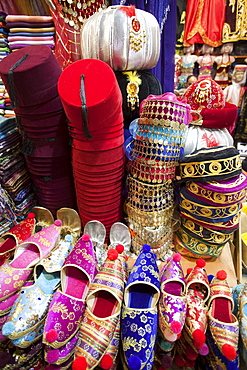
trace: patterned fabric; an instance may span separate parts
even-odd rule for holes
[[[14,268],[11,266],[9,261],[7,261],[1,266],[0,271],[0,301],[2,301],[9,297],[13,294],[20,290],[24,283],[32,273],[32,269],[18,269]]]
[[[68,360],[71,355],[74,351],[79,335],[79,332],[77,332],[74,337],[63,346],[58,349],[59,352],[58,359],[51,362],[51,360],[49,356],[54,350],[53,348],[49,346],[45,346],[45,358],[46,362],[51,363],[55,363],[53,364],[59,365],[63,363]]]
[[[31,345],[37,342],[42,336],[44,328],[44,320],[43,320],[34,328],[29,332],[23,336],[17,339],[13,339],[12,342],[14,345],[20,348],[27,348]]]

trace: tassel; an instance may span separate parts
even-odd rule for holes
[[[10,97],[12,105],[12,108],[16,108],[18,103],[17,102],[17,98],[15,93],[14,78],[13,71],[27,58],[28,54],[27,53],[21,58],[9,69],[8,74],[9,92]]]
[[[88,128],[88,115],[86,103],[85,85],[84,80],[84,75],[81,75],[81,84],[80,95],[82,106],[82,115],[83,131],[87,139],[93,138],[89,131]]]
[[[118,8],[122,11],[125,12],[128,17],[131,17],[136,16],[135,7],[134,5],[129,5],[131,6],[126,6]]]

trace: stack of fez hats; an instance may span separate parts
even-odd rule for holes
[[[67,119],[60,100],[57,89],[57,85],[58,79],[62,71],[54,55],[49,47],[41,45],[42,46],[30,46],[18,50],[10,54],[0,62],[0,74],[10,96],[12,105],[16,115],[18,127],[22,137],[22,148],[38,200],[38,204],[50,210],[54,214],[60,207],[75,207],[75,195],[71,163],[71,152],[69,144],[69,136],[67,126]]]
[[[180,173],[181,179],[184,183],[180,186],[179,193],[180,198],[179,203],[179,207],[181,219],[181,224],[175,234],[175,241],[176,249],[182,254],[196,258],[201,257],[205,258],[218,257],[226,244],[232,237],[234,232],[238,229],[241,211],[241,205],[246,196],[247,182],[247,177],[242,171],[241,160],[238,150],[234,147],[227,147],[217,146],[215,147],[199,149],[191,154],[184,157],[180,160]]]
[[[31,181],[30,176],[27,170],[24,156],[21,152],[21,136],[18,131],[16,124],[15,118],[10,118],[0,117],[0,183],[7,192],[14,202],[16,214],[21,218],[25,216],[36,203],[36,198],[35,198]]]
[[[166,93],[159,96],[151,95],[142,101],[140,108],[140,117],[136,126],[133,130],[133,140],[132,147],[129,152],[126,148],[129,161],[128,165],[127,190],[128,194],[125,204],[125,210],[128,216],[128,223],[132,236],[132,243],[133,251],[138,255],[143,243],[147,243],[151,245],[152,251],[156,254],[158,258],[166,258],[168,252],[170,252],[172,243],[172,219],[174,208],[174,186],[173,181],[175,177],[176,167],[182,152],[185,140],[189,118],[189,106],[177,100],[176,96],[172,93]]]
[[[31,15],[33,16],[23,15],[7,15],[6,20],[6,27],[8,31],[8,44],[11,51],[15,51],[19,49],[27,46],[40,45],[45,45],[53,49],[55,44],[55,30],[52,16],[39,16]]]
[[[112,223],[122,220],[122,187],[124,167],[124,152],[123,145],[124,141],[122,103],[122,96],[114,73],[110,66],[100,60],[92,59],[85,59],[76,62],[65,68],[58,81],[58,91],[69,122],[69,131],[72,138],[72,163],[79,214],[83,224],[93,219],[101,221],[105,226],[108,234]]]

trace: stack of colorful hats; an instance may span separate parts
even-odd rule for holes
[[[124,167],[124,157],[123,144],[124,140],[123,129],[122,96],[113,70],[104,62],[94,59],[85,59],[73,63],[62,72],[58,82],[58,91],[69,122],[69,131],[72,138],[72,162],[79,214],[84,225],[93,218],[103,223],[108,234],[112,224],[122,219],[122,183]]]
[[[34,194],[30,177],[26,167],[25,159],[21,151],[21,137],[16,126],[15,118],[6,118],[0,117],[0,146],[1,150],[0,157],[0,183],[12,199],[15,205],[15,212],[21,219],[27,214],[36,203],[36,199]]]
[[[7,15],[6,20],[6,25],[8,32],[8,42],[10,50],[13,51],[23,48],[27,46],[36,45],[45,45],[53,49],[55,45],[55,30],[53,20],[51,16],[38,16],[16,15]]]
[[[39,46],[30,46],[18,50],[10,55],[0,62],[0,73],[10,97],[16,114],[20,132],[22,135],[23,152],[26,156],[26,161],[33,183],[35,187],[38,200],[38,204],[50,210],[54,214],[56,210],[64,206],[74,208],[75,204],[75,197],[71,163],[71,157],[66,117],[57,90],[57,81],[62,71],[55,58],[51,50],[48,46],[41,45]]]
[[[180,198],[179,207],[181,218],[181,225],[175,235],[175,241],[176,249],[182,254],[192,257],[201,257],[205,258],[218,257],[221,253],[223,248],[233,235],[234,231],[238,230],[241,211],[241,202],[246,198],[247,176],[242,172],[241,161],[238,151],[235,147],[222,147],[218,146],[211,148],[204,148],[184,157],[180,161],[180,173],[181,179],[184,183],[180,188],[179,192]]]
[[[132,150],[128,155],[130,160],[128,167],[129,174],[127,180],[128,195],[125,206],[128,217],[128,224],[132,234],[132,246],[135,253],[138,254],[142,245],[146,242],[151,245],[152,251],[160,258],[164,257],[169,250],[172,242],[172,218],[174,207],[174,187],[173,182],[178,161],[183,151],[183,147],[185,140],[189,118],[189,106],[177,100],[176,96],[172,93],[168,93],[158,96],[150,95],[141,103],[140,112],[140,117],[133,133],[134,141]]]
[[[1,185],[0,186],[0,235],[1,235],[6,232],[17,223],[17,218],[15,212],[15,207],[13,202],[6,190],[5,191]]]
[[[10,53],[10,49],[8,43],[8,30],[6,26],[6,19],[7,13],[0,11],[0,60],[1,60]]]

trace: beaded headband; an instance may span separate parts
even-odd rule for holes
[[[147,184],[140,181],[128,175],[127,181],[128,191],[128,195],[127,200],[130,205],[135,208],[141,211],[149,212],[160,211],[168,209],[173,206],[174,202],[174,189],[172,183],[167,182],[162,184]]]
[[[188,128],[185,124],[180,125],[176,123],[175,125],[171,123],[167,128],[166,126],[162,127],[154,124],[157,120],[147,119],[141,119],[141,117],[138,121],[138,125],[137,130],[134,137],[138,140],[146,140],[152,143],[165,145],[169,144],[173,146],[176,145],[184,145],[185,141],[186,135]]]
[[[180,189],[180,196],[181,200],[179,206],[181,212],[185,212],[190,215],[194,218],[206,222],[210,221],[214,223],[225,222],[230,221],[238,213],[241,208],[241,204],[239,203],[234,204],[223,207],[214,207],[202,202],[198,203],[196,198],[193,197],[188,194],[185,189]]]
[[[150,245],[157,242],[166,234],[171,230],[172,226],[172,222],[170,220],[170,224],[160,226],[155,228],[156,227],[147,227],[143,226],[138,223],[136,223],[133,219],[129,217],[128,220],[128,225],[130,230],[135,234],[136,234],[145,241],[145,243]]]
[[[212,148],[205,148],[198,150],[191,154],[181,158],[180,163],[180,175],[182,179],[191,180],[198,180],[201,182],[218,181],[230,178],[241,174],[242,170],[242,166],[240,157],[239,153],[237,149],[233,147],[216,147]]]
[[[218,231],[203,227],[203,226],[196,223],[190,220],[182,218],[181,221],[182,223],[180,227],[183,230],[189,235],[200,240],[200,239],[207,243],[214,244],[214,245],[223,244],[229,241],[233,235],[234,233],[235,232],[227,233],[222,233]]]
[[[243,184],[246,182],[246,178],[244,174],[241,174],[236,181],[234,181],[235,186],[230,186],[230,184],[222,184],[224,187],[221,189],[218,185],[218,192],[205,188],[203,183],[197,183],[190,181],[186,182],[186,188],[187,192],[195,197],[199,200],[203,200],[208,203],[214,205],[218,204],[219,205],[226,204],[230,205],[236,203],[241,202],[245,199],[247,191],[247,183],[245,187],[235,192],[229,190],[236,188],[237,184]],[[220,183],[217,184],[221,185]],[[223,192],[220,191],[223,190]]]
[[[127,167],[128,171],[133,177],[145,182],[154,184],[156,183],[160,184],[166,181],[171,182],[175,177],[176,166],[176,162],[172,161],[158,161],[151,159],[147,159],[139,157],[133,161],[129,161]]]
[[[183,230],[180,227],[176,232],[176,233],[179,237],[181,241],[184,245],[186,249],[187,249],[191,252],[202,257],[203,256],[218,257],[221,253],[226,243],[220,245],[212,244],[208,243],[203,240],[192,237]]]
[[[137,223],[141,224],[141,225],[149,227],[158,227],[162,225],[167,225],[170,221],[173,214],[174,209],[175,208],[171,207],[165,210],[149,212],[142,211],[138,210],[131,205],[130,203],[126,202],[125,205],[125,213],[132,219]]]
[[[134,160],[140,157],[162,161],[167,161],[171,160],[175,161],[179,159],[180,157],[181,150],[181,146],[179,145],[171,146],[173,145],[162,145],[154,143],[151,143],[147,141],[135,140],[133,148],[131,155],[131,158]]]

